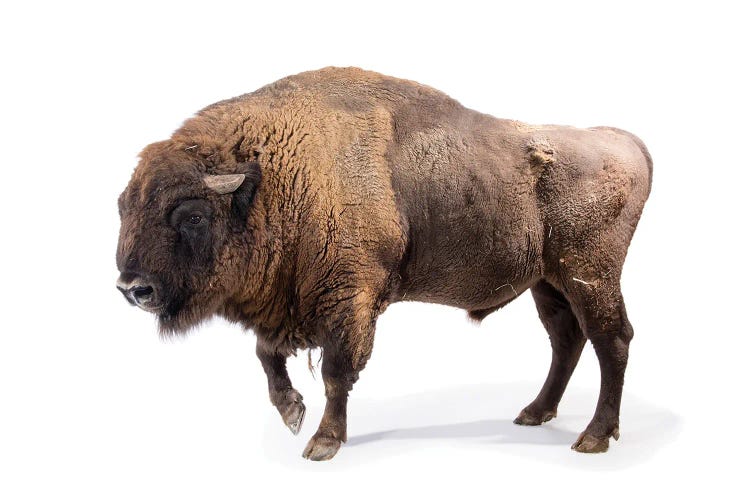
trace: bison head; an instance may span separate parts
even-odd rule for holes
[[[237,286],[238,270],[229,268],[230,263],[237,260],[241,252],[248,247],[252,232],[247,230],[248,217],[260,179],[260,169],[257,163],[220,162],[212,155],[201,155],[192,148],[166,142],[153,144],[145,149],[129,183],[119,199],[121,225],[117,253],[117,264],[120,274],[117,286],[129,303],[157,315],[161,333],[184,331],[215,313]]]

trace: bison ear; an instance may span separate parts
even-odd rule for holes
[[[240,168],[243,178],[238,186],[235,188],[232,200],[232,216],[238,229],[243,230],[245,227],[250,207],[251,207],[257,188],[261,181],[261,174],[260,165],[256,162],[249,162],[241,165]]]

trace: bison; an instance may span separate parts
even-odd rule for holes
[[[535,126],[478,113],[428,86],[355,68],[327,68],[284,78],[252,93],[213,104],[185,122],[170,139],[147,146],[119,202],[121,226],[117,250],[118,288],[129,302],[157,316],[161,334],[183,333],[216,314],[256,332],[256,351],[268,379],[270,399],[293,434],[299,432],[306,408],[288,376],[285,359],[300,349],[321,348],[326,404],[322,421],[302,454],[310,460],[331,459],[347,438],[346,412],[348,395],[371,354],[377,317],[392,303],[406,300],[445,304],[467,310],[470,318],[479,321],[530,289],[551,342],[553,356],[547,379],[538,395],[514,420],[519,425],[539,425],[556,416],[556,409],[587,339],[593,344],[601,370],[600,395],[593,419],[572,446],[578,452],[603,452],[619,434],[619,411],[629,343],[633,335],[620,289],[620,276],[627,250],[650,190],[653,162],[643,143],[631,133],[608,127]]]

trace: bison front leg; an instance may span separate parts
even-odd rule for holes
[[[256,353],[268,378],[268,383],[270,400],[278,410],[285,424],[294,435],[298,434],[303,422],[306,410],[302,402],[303,398],[301,394],[293,388],[286,367],[286,357],[274,352],[268,352],[259,342],[256,346]]]
[[[331,459],[337,452],[341,444],[347,440],[347,405],[348,395],[370,355],[373,343],[374,327],[374,315],[368,311],[362,315],[361,321],[356,320],[351,324],[343,328],[342,335],[336,335],[323,346],[322,373],[327,401],[322,419],[317,431],[310,440],[303,453],[304,458],[317,461]]]

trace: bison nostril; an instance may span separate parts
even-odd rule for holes
[[[160,304],[158,288],[151,284],[153,281],[142,278],[136,275],[130,275],[124,272],[117,281],[116,286],[130,304],[134,306],[138,306],[143,309],[151,311],[158,307]]]
[[[132,288],[131,287],[130,292],[135,300],[139,302],[149,298],[153,293],[153,287],[149,286],[136,286]]]
[[[134,296],[139,297],[150,295],[152,292],[153,294],[153,288],[150,286],[136,286],[131,289],[132,292]]]

